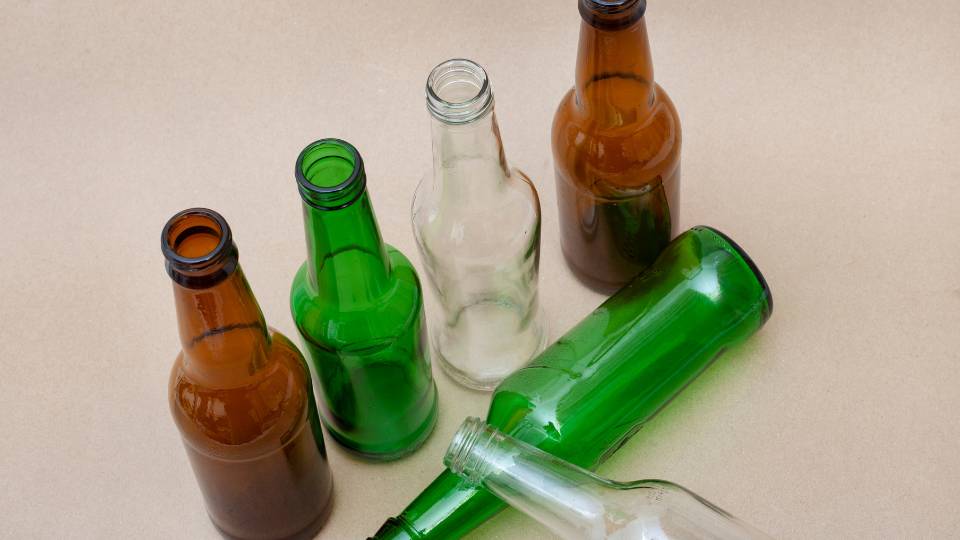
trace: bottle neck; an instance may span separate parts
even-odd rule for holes
[[[504,182],[509,174],[501,137],[495,113],[492,109],[484,115],[464,124],[449,124],[435,118],[431,119],[434,166],[434,179],[445,188],[460,188],[467,191],[498,185]]]
[[[596,484],[598,479],[586,471],[498,431],[478,418],[468,418],[455,435],[443,461],[450,470],[473,484],[481,486],[510,505],[547,526],[555,533],[564,538],[574,539],[583,538],[584,532],[603,526],[604,505],[596,491],[584,487]]]
[[[493,91],[485,71],[478,63],[465,59],[451,59],[440,64],[431,71],[426,84],[426,104],[431,116],[435,181],[445,195],[453,193],[468,197],[504,183],[509,174],[494,108]]]
[[[228,224],[220,214],[207,208],[191,208],[175,214],[166,224],[161,235],[161,249],[166,260],[167,273],[172,280],[182,349],[182,365],[186,375],[198,384],[212,388],[229,388],[248,384],[252,376],[266,365],[270,343],[270,336],[261,311],[238,264],[238,253]]]
[[[241,386],[248,383],[252,375],[264,367],[267,361],[270,342],[269,332],[259,306],[239,266],[235,266],[233,270],[217,283],[205,288],[191,288],[174,282],[173,288],[183,354],[183,368],[190,378],[206,386],[223,388]]]
[[[612,23],[603,17],[610,17],[583,7],[590,0],[581,0],[581,13],[583,17],[579,41],[575,84],[576,102],[584,112],[603,125],[620,125],[639,121],[651,114],[656,97],[653,66],[645,20],[642,14],[645,2],[638,2],[629,8],[636,11],[617,14],[619,23]]]
[[[391,267],[368,194],[364,191],[356,200],[344,207],[329,209],[323,209],[304,203],[303,208],[308,257],[307,262],[310,281],[324,298],[341,306],[362,305],[374,302],[387,292],[391,284]]]

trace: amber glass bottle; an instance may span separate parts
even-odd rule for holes
[[[562,245],[567,263],[582,281],[596,288],[611,289],[623,284],[651,264],[677,232],[680,171],[681,130],[678,115],[666,92],[654,82],[652,61],[644,17],[646,0],[578,0],[582,20],[574,88],[565,95],[555,115],[552,133]]]
[[[323,525],[331,505],[332,482],[307,365],[291,341],[268,327],[238,264],[238,253],[225,219],[210,209],[188,209],[173,216],[163,229],[161,245],[173,286],[182,351],[175,361],[169,384],[169,403],[211,518],[224,537],[245,539],[310,538]]]

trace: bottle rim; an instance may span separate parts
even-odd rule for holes
[[[357,200],[365,190],[366,178],[363,160],[357,149],[349,142],[336,138],[323,138],[308,144],[299,154],[295,164],[295,176],[299,192],[303,201],[313,207],[322,210],[335,210],[348,206]],[[345,175],[344,164],[350,169]]]
[[[646,0],[579,0],[578,9],[583,20],[595,28],[602,30],[620,30],[630,26],[644,16],[646,9]]]
[[[163,227],[161,235],[161,250],[166,262],[167,273],[176,283],[191,288],[201,288],[216,284],[235,270],[238,258],[237,250],[232,238],[232,232],[225,218],[217,212],[208,208],[197,207],[183,210],[171,217]],[[187,239],[198,234],[211,234],[217,237],[217,244],[206,253],[196,256],[186,256],[178,250]]]
[[[471,122],[486,115],[493,108],[494,98],[488,75],[482,66],[472,60],[460,58],[455,58],[444,61],[433,68],[428,76],[425,87],[427,109],[435,119],[448,124],[463,124]],[[454,87],[473,89],[464,97],[453,97],[450,89]]]
[[[467,417],[453,437],[445,455],[443,461],[450,471],[475,485],[479,483],[485,473],[482,469],[474,451],[483,438],[484,434],[488,433],[489,429],[486,423],[478,417]]]

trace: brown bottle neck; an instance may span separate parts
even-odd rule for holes
[[[579,107],[591,116],[608,117],[615,124],[628,122],[651,112],[655,99],[654,71],[645,20],[640,16],[627,25],[619,28],[611,28],[591,22],[585,17],[581,24],[576,71],[575,93]]]
[[[252,376],[266,364],[270,342],[269,332],[258,304],[239,266],[235,266],[234,270],[217,283],[203,288],[190,288],[174,282],[173,289],[183,353],[183,369],[190,378],[205,386],[224,388],[241,386],[250,382]]]

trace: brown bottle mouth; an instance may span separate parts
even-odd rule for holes
[[[232,233],[226,221],[218,212],[205,208],[191,208],[179,212],[169,219],[163,229],[161,237],[161,250],[166,260],[167,272],[174,281],[181,285],[191,288],[204,288],[216,284],[235,270],[237,262],[237,251],[232,239]]]
[[[646,0],[579,0],[578,8],[583,20],[597,29],[610,31],[623,29],[629,27],[644,16],[646,8]]]

